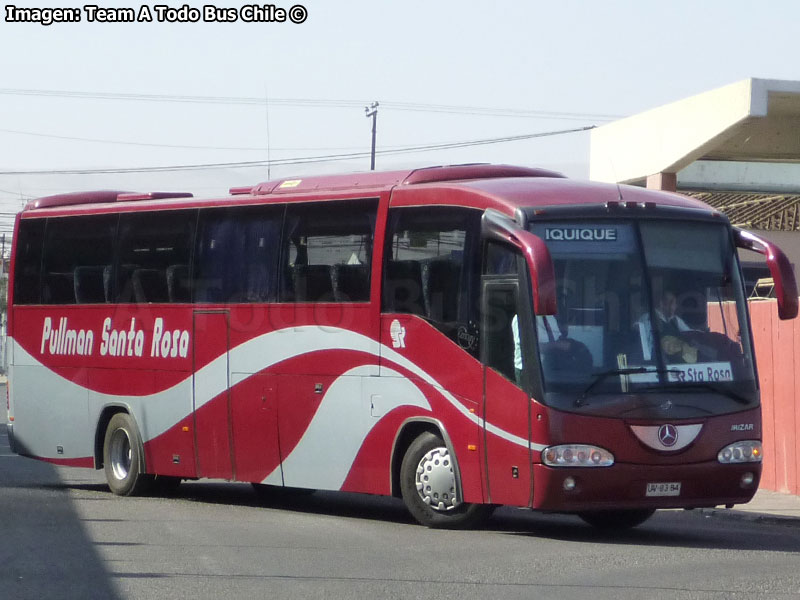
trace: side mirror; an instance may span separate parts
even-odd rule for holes
[[[484,237],[513,245],[521,251],[527,263],[531,277],[534,314],[539,315],[553,315],[557,312],[555,277],[552,259],[546,244],[542,239],[530,232],[518,226],[513,220],[498,212],[490,209],[485,212],[482,218],[481,225]]]
[[[798,291],[795,276],[789,259],[775,244],[741,229],[733,227],[737,247],[757,252],[765,256],[767,265],[774,282],[774,288],[778,304],[778,317],[783,320],[795,318],[798,313]]]

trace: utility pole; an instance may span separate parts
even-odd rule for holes
[[[371,157],[371,165],[370,170],[375,170],[376,133],[376,125],[377,111],[379,104],[376,100],[375,102],[365,108],[365,117],[372,117],[372,134]]]

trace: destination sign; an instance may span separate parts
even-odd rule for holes
[[[617,232],[616,228],[579,227],[547,227],[545,230],[545,240],[550,241],[606,241],[613,242],[617,241]]]

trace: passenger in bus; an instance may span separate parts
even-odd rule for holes
[[[542,360],[542,367],[546,376],[567,377],[581,377],[589,374],[593,365],[593,361],[591,353],[585,344],[569,336],[569,327],[564,318],[557,315],[537,316],[537,331]],[[566,309],[562,308],[560,315],[565,314]]]
[[[588,373],[591,369],[593,363],[591,354],[587,347],[582,343],[569,337],[568,326],[562,322],[554,315],[536,316],[537,330],[537,336],[541,353],[543,370],[547,373],[560,372],[577,376]],[[511,323],[514,346],[514,367],[516,384],[521,385],[524,362],[519,331],[518,318],[515,313]]]
[[[521,386],[522,382],[522,374],[524,365],[522,355],[518,319],[518,315],[514,314],[511,323],[512,334],[514,346],[514,355],[513,359],[514,365],[515,380],[518,386]]]

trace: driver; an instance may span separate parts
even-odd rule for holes
[[[663,350],[668,354],[674,354],[682,348],[676,348],[677,344],[682,344],[678,338],[679,334],[683,332],[694,331],[677,313],[677,298],[675,293],[669,289],[665,289],[660,296],[654,312],[657,320],[656,324],[661,335]],[[645,313],[637,322],[641,340],[644,360],[650,360],[653,352],[653,328],[651,324],[651,318],[649,313]]]

